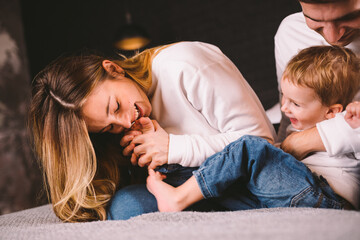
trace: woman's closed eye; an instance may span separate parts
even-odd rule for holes
[[[110,132],[114,129],[114,125],[112,124],[107,125],[109,126],[104,127],[102,131],[100,132]],[[120,104],[117,100],[116,102],[116,107],[113,113],[115,114],[116,113],[120,110]]]
[[[120,105],[118,101],[116,101],[117,105],[117,107],[114,112],[115,113],[120,109]]]

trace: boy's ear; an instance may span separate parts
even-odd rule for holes
[[[325,119],[330,119],[335,117],[336,114],[342,112],[343,110],[343,106],[340,104],[334,104],[330,106],[327,112],[325,117],[327,118]]]
[[[120,75],[123,76],[125,76],[125,73],[123,69],[117,64],[112,61],[108,60],[104,60],[102,63],[103,68],[113,77],[116,77]]]

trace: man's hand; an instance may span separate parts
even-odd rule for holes
[[[347,123],[354,129],[359,128],[360,126],[360,103],[356,101],[349,104],[348,105],[346,108],[346,113],[344,118]]]
[[[315,127],[299,132],[295,132],[291,134],[282,142],[280,147],[286,152],[289,153],[299,160],[301,160],[305,158],[309,153],[317,151],[326,151],[325,147],[318,132],[316,127]]]

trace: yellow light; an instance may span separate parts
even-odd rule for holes
[[[130,38],[125,38],[115,42],[115,46],[117,49],[126,50],[126,51],[139,49],[147,45],[150,41],[148,38],[142,37],[128,37]]]

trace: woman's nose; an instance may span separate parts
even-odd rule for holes
[[[323,32],[323,36],[328,43],[332,45],[336,45],[338,41],[342,38],[345,33],[345,28],[342,27],[337,25],[337,24],[332,22],[328,22],[324,24],[322,32]]]
[[[127,129],[131,127],[132,126],[131,119],[129,114],[122,114],[121,116],[117,116],[115,122],[114,120],[114,124],[115,126]]]

